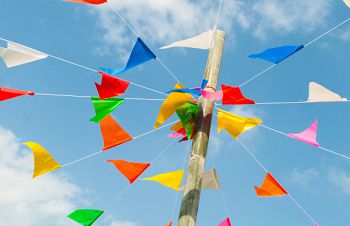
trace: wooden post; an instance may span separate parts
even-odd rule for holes
[[[214,101],[205,99],[201,97],[198,104],[199,108],[196,124],[196,131],[193,138],[192,150],[188,168],[188,172],[184,189],[183,199],[182,200],[178,226],[195,226],[199,206],[201,189],[202,187],[202,180],[204,172],[211,124],[214,105]],[[216,30],[214,36],[213,45],[209,53],[204,79],[208,80],[208,84],[206,85],[205,90],[212,91],[216,91],[222,56],[224,46],[225,34],[222,30]]]

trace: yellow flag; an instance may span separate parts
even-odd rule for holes
[[[165,186],[166,186],[175,190],[180,190],[182,179],[184,174],[184,170],[182,168],[181,170],[175,171],[157,175],[152,177],[142,179],[142,180],[155,181]]]
[[[183,127],[183,126],[181,121],[178,122],[171,127],[170,130],[174,131],[178,131],[184,128]]]
[[[247,118],[241,117],[225,111],[218,109],[218,132],[221,132],[222,129],[224,129],[232,136],[236,139],[243,133],[261,123],[262,123],[262,120],[255,118]]]
[[[187,93],[171,92],[168,96],[163,103],[159,112],[158,115],[154,128],[157,128],[176,112],[176,110],[191,99],[192,99],[192,95]],[[180,84],[182,83],[177,83],[177,85],[173,88],[175,89],[179,89],[184,87]]]
[[[34,178],[41,175],[55,170],[62,167],[61,166],[61,165],[56,162],[53,158],[48,152],[46,152],[48,151],[38,144],[33,142],[24,142],[26,143],[22,143],[27,146],[32,150],[34,157],[34,169],[33,178]]]

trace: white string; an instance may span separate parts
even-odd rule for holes
[[[156,58],[159,62],[171,76],[178,82],[180,82],[178,79],[170,70],[163,62],[158,56]]]
[[[178,120],[173,122],[172,122],[157,128],[145,133],[140,135],[133,138],[133,140],[138,139],[142,137],[157,131],[161,129],[169,126],[178,122],[180,121]]]
[[[168,95],[160,91],[158,91],[154,89],[144,86],[143,86],[139,84],[134,83],[130,81],[129,80],[130,84],[131,84],[138,87],[151,91],[158,93],[163,95],[168,96]]]
[[[238,138],[237,140],[242,147],[247,151],[260,166],[267,174],[268,172],[268,171],[263,165],[252,153]]]
[[[220,0],[219,6],[217,14],[214,28],[216,28],[213,30],[216,30],[218,26],[220,16],[222,7],[223,0]]]
[[[311,41],[305,45],[304,44],[304,48],[305,48],[317,41],[328,34],[341,26],[349,21],[350,21],[350,18],[349,18],[345,20],[329,30],[316,38]],[[253,80],[265,73],[271,69],[278,65],[279,64],[274,64],[272,65],[256,75],[251,78],[245,82],[240,85],[239,87],[242,87]],[[287,57],[286,61],[288,59]],[[282,60],[281,64],[283,62]]]

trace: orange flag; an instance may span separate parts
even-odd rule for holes
[[[267,174],[261,188],[254,186],[255,189],[258,197],[270,197],[283,196],[288,194],[288,193],[278,182],[270,173],[267,173]]]
[[[122,160],[107,160],[107,162],[112,163],[129,181],[131,185],[146,169],[150,166],[150,163],[141,163],[129,162]]]
[[[100,121],[100,128],[104,143],[103,151],[114,147],[131,140],[133,139],[113,118],[109,115]]]
[[[172,226],[172,221],[170,221],[170,223],[165,226]]]

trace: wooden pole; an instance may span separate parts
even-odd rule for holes
[[[204,172],[207,153],[208,142],[209,140],[212,116],[214,105],[214,101],[205,99],[201,97],[198,104],[199,108],[193,140],[191,156],[189,162],[188,170],[181,207],[178,226],[195,226],[199,206],[201,189],[202,187],[202,180]],[[208,60],[204,79],[208,80],[208,84],[206,85],[205,90],[212,91],[216,91],[222,56],[224,46],[225,34],[222,30],[216,30],[214,36],[213,45],[209,52]]]

